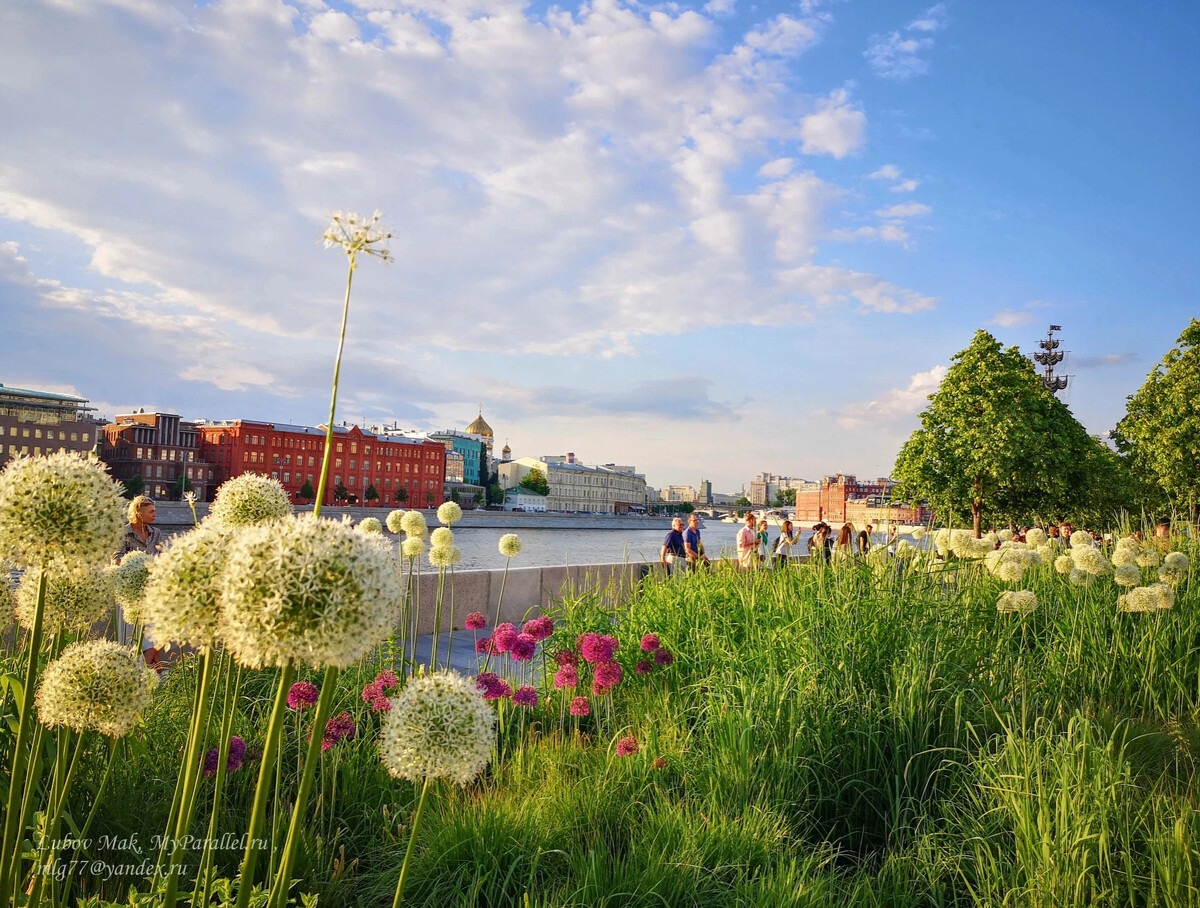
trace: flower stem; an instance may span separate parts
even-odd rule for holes
[[[423,784],[416,812],[413,821],[408,844],[398,881],[393,903],[393,908],[398,908],[402,904],[404,891],[410,866],[410,861],[414,851],[416,839],[423,814],[431,779],[430,777],[426,777]]]
[[[342,320],[333,378],[330,413],[327,423],[326,438],[318,487],[313,514],[319,517],[324,500],[331,460],[333,445],[334,424],[341,363],[344,347],[353,275],[356,268],[356,253],[352,251],[349,255],[349,263]]]

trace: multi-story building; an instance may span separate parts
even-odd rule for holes
[[[0,465],[18,456],[36,456],[60,451],[89,452],[95,448],[101,433],[101,425],[90,415],[94,409],[88,406],[88,400],[77,396],[51,392],[0,386]]]
[[[890,491],[897,484],[886,477],[871,481],[859,481],[853,474],[838,474],[824,477],[817,483],[806,484],[796,491],[795,519],[799,522],[811,523],[823,520],[830,524],[847,522],[848,505],[854,501],[864,500],[873,507],[880,507],[890,500]]]
[[[452,481],[449,476],[444,477],[446,481],[463,482],[481,487],[484,483],[484,472],[488,466],[488,460],[490,436],[450,429],[432,433],[428,436],[442,443],[445,450],[453,452],[461,457],[462,465],[460,478]]]
[[[712,484],[710,480],[702,479],[696,494],[696,503],[703,505],[712,505],[714,502]]]
[[[668,502],[694,502],[696,499],[696,491],[693,487],[685,485],[669,485],[659,491],[659,499]]]
[[[103,428],[103,445],[100,457],[109,467],[113,477],[128,486],[140,475],[143,493],[159,499],[180,500],[189,487],[201,501],[209,501],[219,482],[216,467],[205,460],[201,450],[199,431],[195,423],[182,420],[177,414],[140,411],[132,414],[118,415],[114,421]]]
[[[805,486],[806,480],[763,472],[757,475],[755,479],[751,481],[747,496],[751,503],[757,506],[772,506],[779,492],[792,489],[799,489]]]
[[[531,470],[538,470],[546,476],[550,491],[545,504],[548,511],[600,513],[642,513],[647,505],[645,476],[636,472],[632,466],[621,465],[587,466],[576,461],[573,453],[563,456],[547,456],[540,459],[522,458],[498,466],[502,488],[515,488]]]
[[[329,474],[323,505],[335,504],[335,493],[339,487],[346,489],[346,503],[388,507],[405,502],[411,507],[436,507],[444,501],[445,447],[441,442],[399,435],[381,435],[354,427],[337,426],[334,431]],[[324,428],[241,420],[199,423],[204,457],[215,465],[221,481],[249,471],[278,478],[294,501],[307,501],[301,494],[306,484],[316,493],[324,455],[326,432]]]

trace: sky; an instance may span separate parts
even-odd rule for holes
[[[809,479],[836,472],[884,476],[954,356],[980,328],[1031,354],[1050,324],[1060,325],[1070,384],[1062,396],[1089,431],[1102,435],[1200,308],[1196,213],[1200,208],[1200,5],[954,0],[931,5],[890,0],[530,3],[507,0],[218,0],[27,0],[0,8],[0,384],[81,394],[107,417],[145,407],[193,418],[325,422],[347,272],[346,256],[319,243],[332,211],[383,212],[394,263],[363,259],[355,272],[337,419],[431,430],[466,426],[480,411],[516,457],[574,452],[583,462],[634,464],[655,487],[712,480],[717,491],[737,491],[761,471]]]

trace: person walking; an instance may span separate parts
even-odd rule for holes
[[[701,565],[707,565],[709,560],[705,554],[699,527],[699,515],[693,513],[688,516],[688,525],[683,535],[686,562],[689,569],[694,570]]]
[[[864,529],[858,533],[857,540],[859,554],[864,557],[868,554],[871,547],[871,535],[873,528],[872,524],[867,524]]]
[[[759,563],[762,564],[767,561],[767,554],[769,549],[768,534],[768,523],[766,519],[759,519],[757,526],[757,530],[756,534],[757,546],[756,550]]]
[[[679,517],[674,517],[671,529],[667,534],[661,547],[660,558],[664,570],[670,577],[681,571],[685,562],[685,550],[683,536],[683,520]]]
[[[756,531],[756,516],[751,510],[745,516],[745,521],[737,536],[737,552],[739,565],[744,568],[751,568],[757,565],[757,549],[758,543]]]
[[[788,562],[792,548],[798,541],[798,535],[794,531],[791,519],[784,519],[779,536],[776,541],[774,551],[776,566],[783,566]]]
[[[843,525],[839,533],[834,552],[834,556],[838,558],[849,558],[853,556],[854,527],[848,522]]]

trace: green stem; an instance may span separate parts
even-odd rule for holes
[[[78,766],[83,747],[84,736],[81,732],[77,737],[75,749],[68,768],[66,754],[70,737],[70,730],[61,727],[56,734],[56,749],[57,765],[51,793],[50,805],[52,814],[45,827],[47,831],[46,840],[49,844],[49,851],[39,873],[35,869],[36,878],[34,887],[26,908],[37,908],[40,902],[45,881],[53,868],[57,852],[57,847],[61,826],[61,819],[66,803],[66,797]]]
[[[270,778],[276,759],[280,734],[287,705],[287,695],[295,670],[290,660],[281,671],[278,686],[266,736],[248,831],[246,848],[239,874],[239,884],[236,908],[248,908],[253,887],[254,871],[259,851],[257,838],[262,826],[270,790]]]
[[[314,506],[314,517],[319,517],[325,494],[333,447],[333,432],[341,363],[345,340],[353,274],[356,268],[356,253],[352,251],[349,255],[349,264],[339,342],[333,378],[330,412],[327,424],[326,436],[320,476],[316,499]]]
[[[432,637],[431,660],[431,672],[436,670],[437,664],[440,627],[442,622],[442,614],[444,591],[445,568],[441,566],[438,570],[438,578],[437,597],[435,607],[435,624]]]
[[[221,747],[214,786],[211,813],[199,869],[196,878],[193,906],[208,905],[211,883],[210,877],[215,854],[213,846],[217,835],[221,802],[227,774],[228,751],[230,746],[234,711],[241,684],[242,670],[240,666],[235,676],[231,661],[226,673],[220,734]]]
[[[326,723],[336,689],[340,669],[329,665],[325,672],[301,779],[284,848],[283,855],[275,883],[275,893],[272,902],[283,908],[286,904],[294,858],[301,832],[300,828],[305,818],[307,800],[320,760]]]
[[[10,888],[19,874],[20,856],[20,831],[17,821],[22,813],[21,804],[29,752],[28,743],[32,722],[33,691],[38,677],[39,659],[42,641],[44,612],[47,586],[46,567],[44,561],[39,570],[37,596],[33,626],[31,631],[24,686],[21,696],[18,730],[12,757],[8,796],[0,857],[0,908],[7,908],[11,897]]]
[[[431,781],[431,777],[426,777],[423,784],[416,812],[413,821],[410,837],[398,881],[393,903],[393,908],[398,908],[402,904],[404,891],[410,866],[411,858],[414,852],[416,839],[422,818]]]

